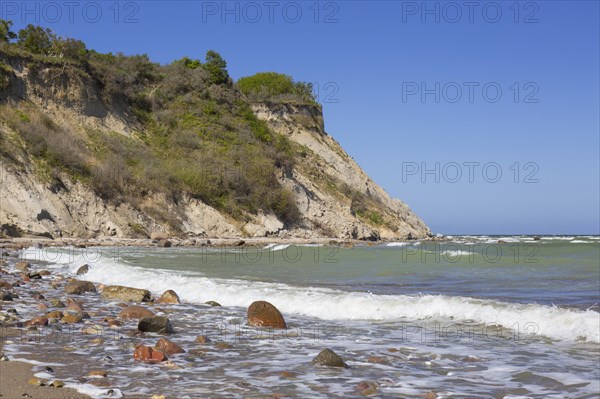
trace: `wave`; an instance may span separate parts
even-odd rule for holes
[[[66,267],[71,274],[84,263],[90,264],[90,270],[86,275],[86,279],[98,283],[122,285],[148,289],[156,296],[168,289],[175,289],[183,301],[200,304],[212,299],[226,306],[246,307],[255,300],[267,300],[279,308],[283,313],[301,315],[329,320],[393,321],[403,319],[415,320],[433,318],[473,321],[477,323],[499,325],[509,329],[527,326],[536,329],[536,333],[554,339],[575,341],[583,337],[589,341],[600,342],[600,314],[592,310],[577,310],[534,304],[510,303],[457,296],[433,295],[410,296],[406,295],[379,295],[361,292],[351,292],[319,287],[299,287],[281,283],[271,283],[232,279],[208,278],[193,272],[180,272],[162,269],[149,269],[125,264],[117,260],[103,258],[93,264],[79,255],[69,258],[56,267]]]

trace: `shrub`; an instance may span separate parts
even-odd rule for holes
[[[252,76],[240,78],[237,83],[238,89],[252,100],[257,101],[285,102],[292,101],[297,101],[311,103],[316,103],[313,93],[313,87],[311,83],[303,82],[294,82],[293,78],[287,75],[271,72],[262,72]]]

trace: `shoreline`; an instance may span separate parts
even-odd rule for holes
[[[8,359],[8,361],[0,361],[0,396],[4,398],[13,398],[28,397],[34,399],[92,399],[90,396],[83,394],[72,388],[63,387],[59,388],[48,386],[36,386],[29,384],[29,381],[35,378],[34,365],[25,361]],[[14,330],[9,328],[0,327],[0,355],[3,354],[4,342],[10,338],[20,336],[20,332]]]

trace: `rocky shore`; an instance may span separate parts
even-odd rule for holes
[[[282,315],[267,299],[250,303],[242,320],[239,309],[228,309],[213,301],[191,307],[180,300],[175,287],[155,297],[149,290],[119,286],[106,286],[84,280],[90,266],[81,266],[73,276],[56,271],[51,263],[23,259],[19,250],[32,246],[69,245],[82,247],[94,245],[117,245],[113,240],[65,240],[60,242],[23,239],[3,242],[0,249],[0,356],[0,393],[1,397],[60,398],[173,398],[181,396],[167,386],[152,384],[157,375],[182,382],[188,377],[174,376],[179,371],[203,366],[210,373],[201,378],[219,377],[227,373],[222,360],[235,355],[235,361],[244,361],[243,354],[264,351],[264,345],[275,345],[300,336],[298,325],[291,316]],[[161,238],[154,240],[119,240],[118,245],[140,246],[189,246],[202,245],[225,246],[264,245],[266,241],[256,239],[249,242],[226,240],[199,242]],[[321,352],[305,361],[307,367],[320,367],[343,370],[352,367],[351,363],[323,344],[314,346]],[[352,387],[353,397],[377,395],[379,384],[375,381],[362,381]],[[261,373],[274,380],[293,380],[298,373],[277,365],[277,372]],[[252,381],[238,380],[231,389],[244,397],[266,397],[262,395],[245,395],[254,388]],[[286,397],[285,392],[278,391],[276,382],[269,397]],[[263,361],[281,365],[280,352],[274,360],[265,357]],[[206,330],[206,320],[213,322],[217,328]],[[31,364],[21,363],[17,359],[26,359],[35,363],[31,372]],[[375,363],[383,360],[375,356],[366,360]],[[429,392],[422,397],[435,398],[435,393]],[[202,397],[213,391],[206,391],[197,393]],[[326,388],[315,386],[317,392]]]

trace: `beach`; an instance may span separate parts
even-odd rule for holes
[[[343,241],[209,240],[77,240],[60,242],[21,240],[3,242],[2,290],[14,298],[0,302],[3,325],[2,354],[9,359],[0,363],[3,398],[26,393],[32,397],[152,398],[243,397],[407,397],[416,398],[593,396],[598,389],[599,317],[597,303],[597,237],[458,236],[426,241],[371,243]],[[250,325],[247,310],[255,301],[267,301],[282,313],[287,329]],[[139,316],[168,318],[172,331],[140,331]],[[314,364],[314,359],[327,348],[341,357],[348,368]],[[129,287],[129,297],[108,297],[113,286]],[[47,385],[58,379],[65,387],[30,385],[32,377]],[[155,358],[147,358],[146,348],[152,348]]]

